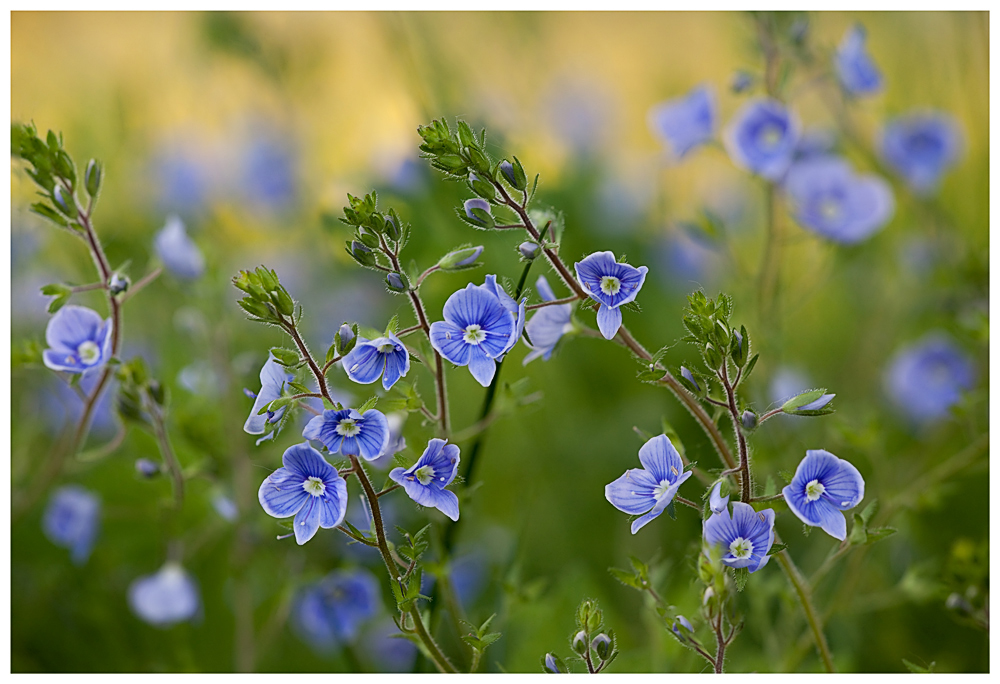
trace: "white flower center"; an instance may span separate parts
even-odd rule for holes
[[[611,276],[602,276],[600,284],[600,288],[603,293],[607,295],[615,295],[621,290],[621,281],[617,277]]]
[[[396,351],[396,347],[393,343],[389,342],[380,346],[377,351],[382,354],[388,354]]]
[[[415,477],[421,484],[426,486],[433,480],[435,473],[433,467],[429,465],[425,465],[414,472]]]
[[[773,124],[769,124],[760,129],[758,136],[758,143],[765,149],[772,149],[782,140],[782,130],[777,126]]]
[[[654,488],[653,493],[654,497],[658,500],[662,498],[667,492],[670,489],[671,485],[670,481],[664,479]]]
[[[841,213],[841,206],[838,202],[831,200],[826,200],[821,203],[819,210],[822,217],[828,220],[832,220],[838,218]]]
[[[730,545],[730,551],[732,556],[737,559],[743,559],[748,558],[751,556],[753,549],[753,544],[749,539],[745,539],[742,537],[737,537]]]
[[[315,497],[322,496],[325,491],[326,487],[325,483],[318,477],[310,477],[303,482],[302,487],[306,492]]]
[[[471,324],[465,330],[463,336],[464,341],[469,344],[479,344],[486,338],[486,332],[477,324]]]
[[[338,434],[344,437],[355,437],[360,431],[360,427],[353,419],[344,419],[339,422],[335,429]]]
[[[807,484],[805,490],[807,501],[816,501],[825,491],[825,486],[816,479],[813,479]]]
[[[96,362],[100,356],[100,349],[97,344],[92,341],[86,341],[78,346],[77,353],[81,361],[85,365],[90,365]]]

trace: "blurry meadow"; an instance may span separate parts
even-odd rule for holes
[[[653,350],[683,337],[681,313],[692,290],[733,295],[736,321],[752,329],[760,360],[744,391],[758,413],[814,386],[836,393],[836,413],[822,418],[778,416],[754,434],[761,489],[785,486],[775,474],[794,470],[807,449],[826,449],[856,465],[866,481],[865,503],[878,499],[873,524],[896,528],[890,538],[831,557],[839,542],[783,511],[775,526],[812,587],[838,671],[904,672],[909,663],[948,672],[988,671],[989,580],[988,353],[988,15],[984,13],[820,13],[766,18],[778,31],[805,30],[815,61],[788,75],[787,99],[807,130],[819,131],[861,172],[881,174],[893,187],[893,217],[868,239],[846,246],[800,226],[783,203],[778,208],[780,263],[774,298],[761,307],[758,278],[767,229],[765,183],[735,166],[719,142],[672,159],[649,122],[651,108],[707,82],[717,94],[721,130],[749,96],[730,89],[737,71],[761,74],[756,17],[741,13],[13,13],[11,18],[12,120],[60,132],[74,160],[101,159],[104,170],[97,225],[111,263],[137,281],[160,265],[167,266],[125,310],[123,359],[140,354],[168,394],[165,421],[186,481],[182,510],[174,516],[169,476],[143,473],[140,458],[159,464],[156,435],[115,417],[114,387],[99,407],[82,453],[62,461],[57,448],[82,410],[74,390],[25,351],[33,340],[44,348],[48,283],[91,284],[95,269],[84,246],[28,210],[36,191],[20,160],[12,159],[11,667],[14,672],[432,671],[410,642],[392,638],[394,604],[378,554],[329,529],[300,547],[257,504],[256,490],[299,436],[302,415],[271,443],[243,432],[269,347],[288,345],[282,332],[246,321],[230,279],[240,270],[266,264],[303,308],[302,334],[320,356],[345,320],[380,329],[394,313],[411,326],[410,306],[344,252],[351,230],[337,220],[348,197],[373,191],[413,226],[407,256],[425,268],[459,244],[483,244],[485,268],[430,277],[420,290],[434,321],[451,293],[491,272],[515,282],[522,269],[514,237],[503,231],[476,231],[454,216],[469,188],[445,181],[418,156],[417,125],[459,117],[489,131],[488,150],[540,174],[537,201],[566,214],[560,253],[569,264],[600,249],[650,269],[627,326]],[[471,496],[464,497],[451,570],[459,611],[476,626],[492,614],[501,638],[486,651],[480,672],[538,672],[545,652],[569,653],[576,605],[586,596],[598,600],[621,648],[614,672],[700,672],[705,662],[674,640],[641,594],[619,583],[607,569],[628,567],[630,555],[651,563],[658,593],[681,614],[696,615],[702,596],[691,576],[703,531],[690,509],[658,519],[634,536],[603,488],[636,462],[640,431],[659,435],[665,420],[700,468],[718,468],[718,458],[698,424],[668,392],[635,379],[641,367],[621,348],[597,337],[568,338],[551,358],[521,365],[528,348],[519,342],[504,365],[498,416],[485,436]],[[737,596],[747,624],[727,657],[734,671],[819,671],[821,666],[800,610],[779,569],[768,566]],[[961,154],[931,193],[914,193],[874,152],[885,121],[921,108],[948,112],[961,130]],[[378,579],[379,608],[335,639],[319,635],[301,612],[303,592],[333,571],[366,568]],[[971,376],[945,408],[914,409],[926,391],[893,365],[915,345],[937,339],[957,349]],[[193,616],[166,628],[143,621],[128,597],[134,580],[157,572],[168,559],[182,564],[197,588]],[[56,492],[69,484],[84,488],[100,500],[99,525],[90,548],[75,557],[42,529]],[[875,97],[847,100],[823,72],[846,31],[860,21],[885,85]],[[450,409],[464,459],[470,442],[460,432],[478,421],[485,390],[463,369],[448,366]],[[203,268],[184,274],[155,248],[157,233],[178,218],[204,258]],[[383,506],[389,521],[413,530],[433,521],[432,540],[453,523],[400,495]],[[353,407],[383,389],[353,383],[335,368],[330,391]],[[415,411],[402,424],[412,464],[434,432]],[[430,625],[444,648],[461,654],[459,634],[442,610]],[[680,342],[663,359],[671,369],[695,359],[699,350]],[[433,380],[426,366],[415,363],[407,379],[432,398]],[[82,291],[71,301],[107,315],[104,294]],[[357,484],[350,482],[348,519],[363,520]],[[853,139],[841,129],[840,107],[849,109]],[[555,278],[540,259],[529,277]],[[391,461],[372,466],[380,487]]]

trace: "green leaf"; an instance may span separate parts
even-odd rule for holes
[[[774,555],[782,551],[788,547],[788,545],[784,543],[777,543],[773,544],[767,555]]]
[[[51,300],[49,304],[47,309],[49,314],[57,312],[60,309],[67,303],[69,299],[69,295],[64,295],[58,296]]]
[[[853,526],[848,538],[848,542],[851,544],[867,544],[867,537],[866,524],[859,514],[853,514]]]
[[[926,668],[918,665],[904,658],[902,661],[908,670],[912,673],[925,674],[934,673],[935,669],[936,661],[932,661]]]
[[[878,509],[878,499],[874,498],[861,512],[860,515],[865,524],[867,525]]]
[[[870,528],[866,530],[867,538],[865,544],[869,545],[887,538],[898,531],[897,529],[889,526],[882,526],[884,527]]]
[[[69,296],[72,292],[71,288],[63,284],[57,283],[51,283],[53,284],[48,284],[41,287],[41,294],[45,296]]]
[[[357,409],[358,413],[363,414],[367,411],[375,407],[379,400],[379,397],[377,396],[373,396],[366,401]]]
[[[641,591],[644,588],[641,579],[636,574],[617,568],[611,567],[607,569],[613,577],[624,585]]]
[[[749,570],[746,568],[738,568],[733,570],[733,576],[738,592],[743,592],[749,578]]]
[[[391,333],[395,335],[399,329],[399,324],[398,315],[393,315],[386,327],[386,334]]]

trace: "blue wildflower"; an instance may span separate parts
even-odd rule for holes
[[[613,253],[609,251],[592,253],[582,261],[574,264],[577,276],[584,290],[596,301],[600,304],[597,315],[598,328],[606,339],[613,339],[622,323],[620,307],[634,300],[643,284],[648,270],[645,266],[636,268],[626,264],[617,262]]]
[[[399,630],[391,617],[385,617],[376,621],[367,628],[359,639],[358,644],[367,663],[374,669],[380,672],[411,672],[418,652],[415,644],[407,639],[398,638]]]
[[[884,159],[907,183],[916,193],[927,194],[936,188],[942,174],[957,161],[961,151],[962,139],[958,123],[948,114],[932,111],[910,113],[888,123],[882,133],[880,149]]]
[[[154,245],[158,256],[172,273],[181,279],[195,279],[201,276],[205,269],[205,258],[197,246],[186,233],[184,224],[178,216],[172,215],[168,218],[164,228],[155,236]]]
[[[751,505],[741,502],[733,502],[731,518],[728,510],[714,514],[703,522],[703,536],[707,545],[721,547],[723,554],[721,559],[724,564],[734,568],[747,568],[752,573],[764,567],[769,559],[768,553],[774,541],[774,510],[755,511]]]
[[[842,511],[854,508],[864,497],[864,480],[855,466],[825,450],[807,450],[805,458],[801,461],[790,484],[781,490],[786,502],[793,513],[807,525],[820,527],[833,537],[842,541],[846,538],[846,519]]]
[[[631,523],[632,534],[660,515],[672,501],[681,484],[692,475],[691,471],[685,472],[680,455],[665,435],[659,435],[646,442],[639,451],[639,459],[644,469],[628,469],[621,477],[606,486],[605,493],[606,499],[618,509],[631,515],[642,515]]]
[[[287,144],[288,136],[282,136],[275,133],[271,133],[256,137],[243,151],[243,158],[240,166],[242,177],[241,189],[247,198],[252,202],[278,210],[288,207],[295,198],[296,188],[296,179],[295,175],[296,155],[294,149]]]
[[[950,408],[960,400],[962,392],[971,388],[975,383],[975,367],[970,358],[948,338],[938,334],[931,334],[922,340],[899,351],[890,362],[885,381],[888,394],[903,412],[916,422],[930,422],[946,416]]]
[[[49,501],[43,516],[42,525],[45,535],[55,544],[70,550],[73,563],[79,565],[87,561],[90,555],[99,530],[101,503],[97,496],[84,488],[76,485],[67,485],[56,490]]]
[[[359,336],[356,345],[342,360],[342,365],[348,376],[352,381],[362,384],[374,383],[381,375],[384,389],[389,390],[401,377],[405,377],[410,367],[409,353],[398,337],[388,331],[385,336],[370,340]]]
[[[139,577],[130,584],[128,591],[128,602],[133,612],[142,620],[153,626],[163,628],[192,619],[200,611],[201,603],[198,588],[189,574],[178,563],[168,562],[155,574]]]
[[[894,198],[889,184],[879,177],[872,175],[855,175],[846,160],[830,156],[810,158],[791,165],[785,180],[785,188],[793,214],[802,226],[820,235],[836,242],[851,244],[865,239],[884,226],[894,213]]]
[[[282,454],[283,467],[275,471],[262,482],[258,492],[258,500],[265,512],[274,518],[286,518],[295,515],[293,529],[298,545],[304,544],[315,535],[319,527],[330,529],[339,526],[346,515],[347,497],[346,482],[321,454],[306,443],[291,446]]]
[[[573,304],[561,304],[539,308],[526,326],[527,331],[532,343],[528,346],[533,350],[523,358],[522,366],[541,356],[545,361],[549,360],[557,344],[563,335],[573,330],[574,326],[571,321]],[[544,301],[553,301],[557,299],[543,274],[536,280],[536,290]]]
[[[332,453],[341,453],[345,455],[359,455],[367,460],[373,460],[383,454],[388,447],[390,434],[387,419],[381,412],[371,409],[362,414],[354,409],[328,410],[310,420],[303,431],[303,435],[306,439],[320,441]]]
[[[437,508],[454,522],[459,518],[458,498],[452,491],[445,489],[456,477],[460,456],[460,450],[456,445],[447,443],[444,439],[433,438],[418,461],[408,469],[397,467],[390,472],[390,479],[402,485],[408,496],[422,506]]]
[[[722,482],[718,481],[714,486],[710,494],[710,510],[714,513],[721,513],[727,509],[730,496],[720,497],[721,492]]]
[[[519,307],[501,287],[497,286],[495,275],[489,275],[482,287],[472,284],[452,294],[444,305],[443,313],[445,320],[432,323],[430,330],[431,345],[447,360],[458,366],[467,366],[475,379],[484,387],[489,386],[495,373],[495,360],[501,359],[515,344],[523,328],[524,299]]]
[[[228,522],[235,522],[239,516],[239,510],[234,500],[220,492],[212,497],[211,502],[214,509],[222,518]]]
[[[769,394],[772,402],[782,404],[787,400],[807,390],[811,382],[807,376],[798,369],[782,366],[773,374],[769,389]]]
[[[795,151],[800,129],[797,117],[778,101],[764,98],[748,101],[734,116],[725,132],[724,141],[727,151],[735,164],[769,180],[777,180],[784,174],[792,160]]]
[[[268,424],[274,424],[279,422],[283,416],[287,407],[281,407],[276,411],[258,415],[259,411],[265,406],[282,396],[285,384],[293,380],[294,376],[286,371],[284,367],[279,364],[271,353],[260,372],[261,390],[255,395],[247,390],[247,394],[255,400],[249,416],[244,426],[244,431],[249,434],[256,435],[264,435]],[[257,440],[257,444],[274,437],[276,433],[272,432]]]
[[[304,588],[296,598],[293,609],[293,623],[306,641],[317,650],[323,651],[355,640],[362,625],[377,614],[381,602],[378,582],[371,572],[362,568],[351,570],[340,570],[332,572],[318,582]]]
[[[661,103],[653,107],[649,113],[649,127],[669,145],[672,155],[678,159],[684,157],[691,149],[712,139],[717,121],[717,104],[714,90],[705,84],[693,89],[684,96]]]
[[[49,347],[42,353],[45,366],[53,370],[71,373],[83,373],[104,365],[111,357],[113,326],[111,319],[102,320],[99,314],[88,308],[69,304],[60,309],[50,320],[46,329],[46,341]]]
[[[883,84],[882,75],[872,59],[865,46],[866,36],[863,26],[855,25],[846,32],[838,46],[834,59],[838,77],[841,84],[846,91],[856,96],[861,96],[874,94],[882,90]]]

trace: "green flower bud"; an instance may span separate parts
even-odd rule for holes
[[[409,287],[408,280],[404,274],[395,272],[393,272],[386,275],[386,283],[389,290],[395,293],[402,293],[407,291]]]
[[[60,185],[56,185],[53,190],[52,195],[53,203],[58,210],[68,217],[75,219],[77,216],[76,206],[72,194]]]
[[[572,645],[573,650],[580,654],[582,654],[588,649],[587,636],[586,632],[581,630],[574,637]]]
[[[347,243],[347,251],[361,266],[373,266],[376,262],[375,256],[369,248],[359,241],[355,240]]]
[[[440,259],[438,263],[439,268],[445,271],[461,270],[473,266],[483,251],[483,245],[461,249],[450,252]]]
[[[600,633],[595,637],[591,643],[591,647],[597,654],[601,660],[605,660],[610,654],[612,643],[611,637],[604,633]]]
[[[539,244],[529,240],[521,243],[518,248],[518,250],[522,257],[527,260],[532,260],[537,257],[541,250]]]
[[[86,191],[91,198],[96,197],[100,189],[102,178],[102,169],[100,164],[97,160],[91,159],[88,163],[85,171],[84,182]]]

